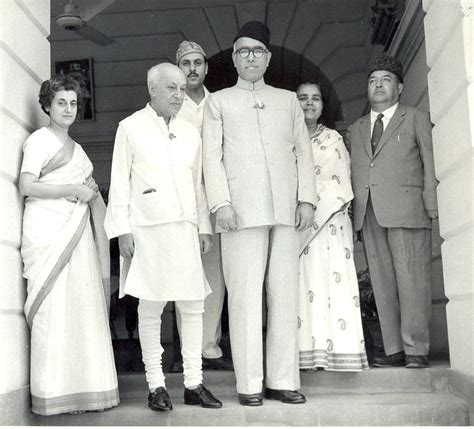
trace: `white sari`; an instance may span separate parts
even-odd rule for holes
[[[48,415],[81,410],[98,410],[112,407],[119,403],[117,379],[111,342],[104,289],[108,292],[109,265],[108,244],[102,226],[106,206],[100,197],[89,205],[81,202],[71,203],[64,199],[41,199],[28,197],[25,202],[21,251],[24,263],[24,275],[28,283],[28,296],[25,305],[25,312],[31,331],[31,383],[32,411],[39,414]],[[72,151],[61,149],[42,166],[39,181],[56,185],[83,183],[92,173],[92,164],[80,146],[75,143]],[[38,153],[38,144],[48,148],[46,140],[56,138],[44,128],[32,135],[25,145],[25,159],[30,146]],[[31,171],[26,167],[22,167],[22,171]]]

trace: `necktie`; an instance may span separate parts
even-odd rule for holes
[[[383,122],[382,119],[384,115],[380,112],[377,116],[376,120],[374,123],[371,140],[372,148],[372,152],[374,153],[376,149],[384,130]]]

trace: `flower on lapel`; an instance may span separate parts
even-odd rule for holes
[[[257,101],[255,105],[252,107],[259,109],[264,109],[265,107],[265,105],[263,101]]]
[[[174,134],[170,132],[169,135],[169,139],[172,140],[176,138],[176,136]]]

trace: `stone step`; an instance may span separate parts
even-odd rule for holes
[[[220,397],[224,405],[222,409],[216,410],[203,409],[198,406],[183,405],[182,393],[178,396],[171,395],[174,406],[173,411],[164,413],[150,411],[144,398],[136,399],[123,399],[118,407],[101,413],[93,412],[80,415],[62,415],[47,417],[33,417],[31,424],[41,426],[191,426],[411,426],[462,426],[469,425],[468,409],[465,402],[446,392],[426,393],[403,393],[349,394],[309,394],[307,404],[295,405],[283,404],[277,401],[265,400],[262,407],[244,407],[239,405],[235,395]]]
[[[303,394],[364,393],[370,394],[381,393],[408,393],[412,392],[427,393],[447,390],[446,370],[448,366],[448,362],[433,362],[429,368],[425,369],[388,368],[384,369],[376,368],[360,372],[342,372],[318,371],[311,373],[301,371],[301,390]],[[235,386],[235,377],[233,371],[204,371],[204,384],[217,396],[233,396],[237,394]],[[144,373],[119,374],[119,389],[121,398],[145,398],[148,391]],[[166,382],[167,388],[171,395],[178,397],[183,394],[183,375],[179,373],[166,374]]]

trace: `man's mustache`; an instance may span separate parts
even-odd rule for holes
[[[189,73],[187,77],[198,77],[200,76],[196,73]]]

